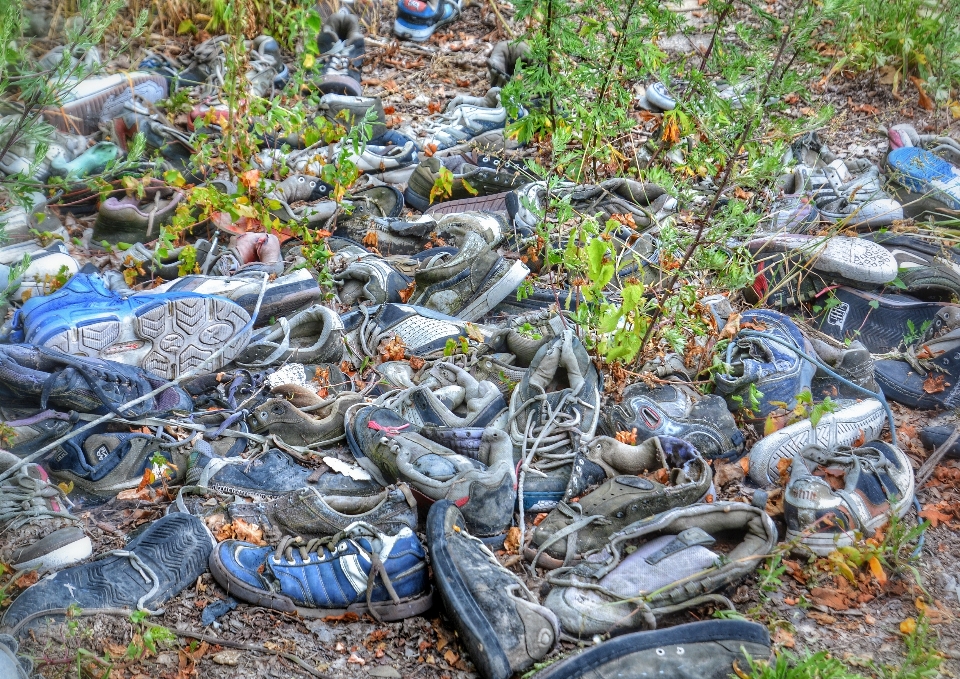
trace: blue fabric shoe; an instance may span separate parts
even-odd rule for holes
[[[729,374],[715,374],[716,390],[725,397],[731,410],[743,409],[751,411],[754,417],[764,418],[785,404],[788,411],[797,405],[796,397],[805,390],[809,391],[816,366],[782,344],[761,338],[738,335],[728,346],[726,362],[731,368]],[[764,332],[785,341],[808,355],[814,355],[814,349],[798,328],[786,315],[770,310],[750,310],[741,316],[741,327],[747,323],[764,328]],[[758,397],[759,403],[751,402],[751,385],[763,395]]]
[[[395,35],[400,38],[420,42],[425,41],[439,28],[456,20],[461,14],[461,0],[399,0],[394,28]]]
[[[359,615],[367,613],[382,621],[395,621],[424,613],[432,604],[425,550],[414,533],[406,526],[393,536],[385,535],[369,524],[357,522],[331,538],[305,541],[301,538],[286,537],[275,547],[262,547],[236,540],[223,541],[211,554],[209,566],[214,578],[231,596],[254,605],[316,618],[353,612]]]
[[[953,210],[960,210],[960,169],[927,150],[915,147],[902,147],[894,150],[886,157],[892,179],[915,193],[923,194]]]
[[[70,355],[103,359],[143,368],[167,379],[173,379],[207,361],[206,370],[215,371],[231,360],[246,347],[251,331],[250,316],[244,309],[228,299],[195,293],[135,294],[125,297],[108,289],[99,275],[78,274],[53,295],[29,299],[14,316],[11,340],[56,349]],[[232,342],[226,352],[213,362],[206,360],[228,342]]]

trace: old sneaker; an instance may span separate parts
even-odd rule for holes
[[[344,415],[348,408],[365,400],[358,394],[348,392],[339,395],[326,415],[318,419],[307,413],[300,410],[287,400],[280,398],[272,398],[252,410],[250,417],[251,427],[254,432],[267,432],[278,437],[286,444],[295,446],[328,445],[340,440],[344,435]]]
[[[316,304],[290,317],[280,316],[277,323],[254,333],[245,350],[236,357],[237,364],[247,367],[260,367],[287,362],[308,363],[339,363],[343,354],[343,325],[338,315],[326,306]]]
[[[393,30],[394,34],[400,38],[420,42],[426,41],[438,29],[456,20],[461,15],[461,0],[399,0]]]
[[[337,299],[344,305],[352,307],[367,301],[376,304],[401,302],[412,279],[397,270],[385,259],[358,246],[350,246],[339,249],[329,264],[337,290]]]
[[[33,674],[33,664],[32,660],[25,656],[18,656],[19,644],[15,638],[6,634],[0,634],[0,676],[8,677],[10,679],[29,679]]]
[[[749,478],[762,487],[774,486],[780,478],[780,460],[793,460],[797,453],[809,446],[816,445],[831,449],[840,446],[851,446],[858,440],[872,440],[878,437],[886,423],[886,413],[881,403],[875,399],[868,399],[845,407],[837,411],[823,414],[814,425],[810,419],[804,419],[765,436],[756,443],[750,451],[749,464]]]
[[[474,152],[471,156],[460,155],[443,158],[431,157],[420,162],[409,178],[404,194],[405,204],[424,213],[434,203],[471,198],[475,196],[486,196],[508,192],[526,183],[529,179],[524,167],[500,161],[492,155]],[[434,190],[442,170],[449,170],[453,176],[449,191],[438,195]]]
[[[796,540],[822,557],[856,541],[859,535],[870,537],[894,515],[901,518],[910,507],[914,497],[914,474],[909,460],[899,448],[881,441],[871,441],[858,448],[809,446],[795,456],[784,496],[784,509],[787,526],[787,540]]]
[[[955,328],[940,335],[922,339],[916,345],[907,347],[900,360],[891,359],[877,360],[875,364],[875,378],[887,398],[911,407],[923,409],[949,409],[960,406],[960,328]]]
[[[91,614],[101,609],[126,609],[154,611],[192,583],[205,571],[214,540],[200,518],[177,512],[157,519],[122,549],[104,553],[100,559],[68,568],[38,582],[19,595],[5,612],[1,625],[16,632],[50,618],[63,620],[65,607],[76,606]]]
[[[823,237],[795,234],[777,234],[772,236],[751,240],[746,245],[755,256],[763,256],[768,253],[782,253],[791,255],[799,266],[808,268],[826,280],[831,282],[869,288],[885,285],[897,278],[898,264],[893,255],[877,244],[864,239],[839,236]]]
[[[512,42],[507,40],[496,43],[487,58],[488,75],[493,87],[503,87],[513,78],[524,61],[529,61],[530,47],[523,41]]]
[[[188,394],[182,389],[144,370],[107,361],[69,356],[58,351],[25,344],[0,346],[0,402],[6,405],[36,403],[42,408],[52,405],[65,409],[86,413],[102,414],[112,412],[128,417],[144,417],[161,415],[173,412],[192,412],[193,404]],[[126,405],[160,388],[165,387],[155,395],[134,405]]]
[[[508,429],[519,463],[520,484],[519,489],[523,509],[529,511],[544,511],[552,508],[564,495],[569,479],[575,454],[581,443],[593,439],[600,416],[600,396],[603,383],[585,348],[572,329],[566,329],[563,333],[541,348],[534,357],[529,369],[511,395],[508,416]]]
[[[898,277],[904,286],[903,290],[908,294],[921,298],[938,301],[949,301],[960,296],[960,253],[936,241],[927,241],[914,236],[897,234],[889,232],[863,234],[862,238],[874,241],[889,251],[896,260],[898,268]]]
[[[690,442],[706,459],[739,457],[744,448],[744,437],[722,398],[716,395],[703,395],[684,382],[672,381],[652,388],[639,381],[624,389],[621,401],[604,410],[603,418],[605,433],[613,437],[619,432],[636,432],[637,441],[642,442],[653,437],[662,436],[676,437]]]
[[[427,426],[461,428],[467,427],[480,428],[494,425],[495,420],[507,409],[507,403],[496,385],[487,381],[478,381],[466,370],[450,363],[442,362],[431,368],[431,375],[443,385],[443,398],[426,384],[405,389],[395,396],[378,402],[394,411],[404,419],[420,427]]]
[[[48,443],[59,438],[71,430],[78,419],[76,413],[61,413],[54,410],[39,410],[35,408],[0,407],[0,419],[8,429],[5,441],[8,451],[19,457],[26,457]]]
[[[167,186],[161,182],[153,181],[145,188],[144,197],[129,195],[122,198],[109,197],[101,203],[91,239],[94,244],[106,243],[113,245],[123,242],[129,244],[149,242],[159,236],[161,228],[171,223],[177,208],[184,198],[184,193],[176,188]]]
[[[364,522],[356,522],[331,538],[306,541],[298,538],[284,538],[274,547],[263,547],[236,540],[228,540],[217,545],[210,557],[210,572],[227,594],[254,605],[315,618],[342,615],[349,612],[361,615],[368,613],[381,621],[394,621],[421,614],[431,607],[432,601],[425,551],[414,533],[408,528],[403,528],[395,535],[387,535]]]
[[[58,570],[84,559],[92,553],[92,543],[79,525],[79,520],[69,512],[64,493],[49,481],[45,470],[37,464],[27,464],[19,467],[7,478],[0,481],[0,525],[4,538],[0,551],[0,562],[8,564],[15,570]],[[21,461],[19,457],[0,449],[0,474],[5,474]]]
[[[500,88],[492,88],[483,98],[462,95],[449,102],[444,113],[429,117],[421,123],[426,137],[421,146],[425,149],[434,149],[434,155],[452,155],[474,148],[497,151],[505,148],[508,143],[504,135],[504,128],[508,120],[507,112],[500,99]],[[526,113],[521,109],[520,115]],[[419,0],[404,0],[416,2]]]
[[[317,37],[317,45],[319,52],[318,60],[321,64],[322,80],[318,88],[324,94],[331,93],[358,96],[362,95],[361,78],[361,69],[365,52],[364,40],[357,17],[352,14],[344,7],[325,20]]]
[[[553,587],[544,604],[556,613],[564,630],[574,636],[588,639],[591,635],[647,628],[660,616],[697,605],[716,591],[737,582],[756,569],[777,542],[777,531],[772,519],[760,509],[738,502],[718,502],[675,509],[635,523],[612,535],[605,547],[576,566],[555,571],[547,579]]]
[[[191,293],[135,294],[125,297],[106,288],[99,275],[78,274],[53,295],[30,299],[17,313],[13,322],[17,340],[58,350],[75,356],[103,359],[143,368],[169,380],[200,366],[214,371],[229,361],[247,346],[251,326],[249,314],[238,305],[224,298]],[[215,360],[207,360],[225,345],[228,349]]]
[[[535,675],[536,679],[596,679],[600,677],[616,677],[620,679],[646,679],[651,676],[666,677],[696,677],[700,679],[726,679],[738,669],[747,667],[747,659],[766,660],[772,654],[769,634],[763,625],[745,620],[705,620],[652,631],[637,632],[616,637],[590,647],[573,656],[549,666]]]
[[[550,652],[558,640],[559,624],[553,612],[543,606],[518,576],[502,566],[488,547],[471,534],[463,516],[455,504],[442,499],[431,508],[427,518],[426,530],[434,579],[446,609],[481,676],[487,679],[508,679],[516,673],[521,673]]]
[[[586,444],[587,451],[611,470],[610,479],[583,497],[562,502],[537,526],[530,546],[525,549],[526,557],[540,567],[557,568],[579,562],[584,554],[604,547],[612,534],[635,522],[672,509],[693,504],[704,498],[712,488],[712,470],[695,449],[685,441],[664,437],[649,440],[641,447],[629,446],[605,437],[599,437]],[[615,462],[619,473],[609,466],[609,462]]]

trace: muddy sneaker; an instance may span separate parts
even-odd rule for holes
[[[488,547],[470,533],[462,514],[453,503],[442,499],[431,508],[427,517],[426,530],[434,579],[445,607],[481,676],[490,679],[508,679],[516,673],[521,673],[550,652],[559,638],[559,624],[555,615],[541,604],[519,577],[502,566]]]
[[[494,155],[475,153],[466,157],[460,155],[443,158],[430,157],[420,162],[409,178],[404,194],[405,204],[424,213],[433,204],[447,201],[468,199],[477,196],[486,196],[508,192],[519,187],[529,181],[525,168],[509,163],[498,162]],[[452,172],[453,176],[450,190],[438,196],[434,189],[443,169]]]
[[[879,168],[871,166],[865,173],[844,181],[834,167],[827,165],[823,170],[830,185],[819,189],[813,195],[820,214],[824,219],[860,229],[873,229],[892,225],[895,221],[904,219],[902,205],[883,190]]]
[[[519,461],[520,493],[523,509],[527,511],[545,511],[553,508],[563,497],[569,480],[573,460],[581,442],[593,439],[600,416],[600,397],[603,384],[597,369],[590,360],[585,348],[572,329],[567,329],[537,352],[526,374],[510,396],[507,428]]]
[[[703,395],[684,382],[671,382],[652,388],[639,381],[625,388],[620,402],[605,410],[603,417],[605,433],[613,437],[619,432],[635,432],[638,443],[657,436],[676,437],[690,442],[705,459],[739,457],[744,448],[745,440],[723,398],[714,394]]]
[[[923,339],[915,345],[908,347],[902,355],[902,360],[885,359],[876,361],[875,366],[876,381],[887,398],[908,406],[921,409],[951,409],[960,406],[960,327],[928,340]]]
[[[492,88],[483,98],[459,96],[449,102],[444,113],[431,115],[421,123],[426,138],[421,148],[434,150],[434,154],[451,155],[466,150],[471,146],[482,148],[503,149],[506,143],[503,130],[507,122],[507,112],[500,99],[500,88]],[[413,2],[420,0],[403,0]],[[443,3],[450,0],[439,0]]]
[[[15,407],[0,407],[0,419],[9,430],[6,434],[5,443],[7,450],[18,457],[26,457],[45,445],[70,431],[78,420],[76,413],[67,414],[51,410],[39,410],[35,408],[19,408]]]
[[[356,522],[331,538],[305,541],[297,538],[283,538],[277,546],[262,547],[235,540],[228,540],[217,545],[210,557],[209,567],[214,579],[231,596],[254,605],[315,618],[342,615],[349,612],[361,615],[368,613],[381,621],[395,621],[418,615],[430,608],[432,601],[425,551],[414,533],[406,527],[391,537],[362,522]]]
[[[875,379],[874,358],[860,341],[841,342],[804,324],[800,324],[801,330],[813,347],[818,358],[842,378],[862,388],[875,393],[878,389]],[[860,399],[864,396],[863,392],[856,390],[834,377],[818,366],[811,385],[811,390],[816,400],[824,397]]]
[[[247,523],[260,525],[268,542],[278,542],[283,536],[299,536],[305,539],[312,539],[336,534],[357,521],[364,522],[387,534],[395,534],[404,528],[415,530],[418,522],[417,503],[408,486],[400,483],[396,488],[385,490],[378,494],[368,496],[321,494],[315,488],[311,487],[292,492],[274,500],[264,503],[234,502],[224,507],[228,520],[244,519]]]
[[[8,564],[15,570],[58,570],[84,559],[92,553],[92,544],[80,526],[80,521],[69,512],[65,496],[61,490],[50,482],[44,468],[35,464],[25,464],[15,470],[10,477],[0,481],[0,525],[4,538],[0,551],[0,562]],[[19,463],[20,459],[11,453],[0,449],[0,474],[6,473]]]
[[[454,256],[438,256],[424,265],[414,276],[416,286],[409,302],[469,321],[476,321],[485,315],[507,296],[514,293],[530,271],[519,259],[511,263],[491,248],[483,237],[473,232],[467,232],[458,240],[459,252]]]
[[[6,634],[0,634],[0,676],[7,677],[10,679],[29,679],[33,674],[33,665],[32,660],[24,656],[18,656],[17,652],[19,648],[19,644],[15,638]]]
[[[789,347],[795,347],[810,356],[814,352],[813,347],[790,318],[773,310],[750,310],[741,315],[741,325],[748,323],[764,328],[763,332],[783,341],[786,345],[765,338],[737,335],[728,347],[725,361],[732,371],[715,375],[716,390],[725,397],[731,409],[750,409],[753,418],[761,419],[776,411],[779,403],[786,403],[787,410],[795,408],[797,395],[810,388],[816,367]],[[758,390],[763,397],[755,397]]]
[[[323,295],[316,280],[307,269],[301,269],[265,282],[262,275],[219,277],[200,275],[190,275],[172,280],[140,294],[157,294],[165,292],[189,292],[205,295],[214,295],[232,300],[249,314],[253,314],[262,289],[264,289],[261,305],[255,320],[255,326],[265,325],[273,318],[279,318],[295,313],[320,301]]]
[[[308,363],[339,363],[343,353],[343,325],[338,315],[326,306],[317,304],[290,317],[281,316],[276,324],[262,329],[253,334],[245,350],[236,357],[237,364],[246,367],[260,367],[287,362]]]
[[[113,412],[129,418],[155,416],[176,412],[192,412],[193,404],[188,394],[180,387],[169,385],[167,381],[138,368],[96,359],[87,359],[70,356],[57,351],[24,344],[0,346],[0,403],[11,405],[37,402],[44,409],[49,405],[80,412],[101,414]],[[126,405],[165,385],[164,390],[135,405]]]
[[[427,357],[435,354],[440,356],[450,340],[473,347],[491,343],[501,334],[498,330],[482,325],[473,325],[484,339],[483,343],[471,338],[465,321],[427,308],[403,304],[384,304],[377,307],[364,307],[340,316],[344,324],[349,355],[353,360],[362,361],[367,357],[376,355],[380,341],[395,337],[399,337],[408,355]]]
[[[482,536],[500,535],[508,529],[512,521],[516,495],[516,480],[511,442],[505,432],[491,428],[483,430],[481,442],[475,459],[454,452],[414,431],[406,431],[410,426],[389,410],[375,407],[360,411],[354,419],[348,440],[359,464],[381,483],[401,481],[408,483],[424,505],[446,498],[460,507],[473,533]]]
[[[184,192],[155,181],[145,188],[144,197],[129,195],[122,198],[109,197],[101,203],[90,243],[97,244],[105,243],[115,245],[121,242],[130,244],[149,242],[159,236],[161,228],[171,223],[177,208],[184,198]]]
[[[427,426],[461,428],[481,428],[494,425],[496,418],[507,410],[507,403],[497,386],[490,382],[477,380],[465,370],[450,363],[439,363],[431,369],[431,374],[445,386],[436,392],[428,385],[415,386],[404,390],[394,397],[378,402],[394,411],[405,420],[419,427]]]
[[[960,322],[960,305],[919,300],[907,295],[877,294],[843,286],[833,289],[830,294],[839,301],[814,306],[815,324],[820,331],[840,341],[858,340],[872,353],[877,354],[889,352],[922,341],[925,336],[940,334],[957,327]]]
[[[500,41],[496,43],[487,59],[488,76],[493,87],[503,87],[511,80],[523,62],[528,61],[531,50],[525,42]]]
[[[895,149],[888,154],[886,161],[891,178],[897,183],[918,194],[922,194],[950,210],[960,210],[960,169],[929,151],[915,147],[903,147]]]
[[[799,539],[799,543],[821,556],[854,543],[861,536],[870,537],[894,515],[901,518],[910,507],[914,497],[914,474],[908,458],[900,449],[882,441],[871,441],[858,448],[840,447],[830,449],[819,446],[806,447],[794,459],[784,496],[784,510],[787,527],[786,540]]]
[[[17,597],[4,614],[2,624],[14,634],[50,618],[62,621],[64,608],[75,605],[90,614],[102,609],[131,609],[152,612],[193,583],[206,571],[213,539],[201,520],[187,514],[172,514],[156,520],[123,548],[106,553],[98,560],[69,568],[41,580]]]
[[[413,280],[397,270],[385,259],[358,246],[347,246],[338,250],[335,259],[329,262],[340,303],[352,307],[364,302],[371,302],[375,304],[402,302],[402,295]]]
[[[251,459],[217,457],[205,451],[195,450],[187,464],[185,484],[213,489],[220,493],[264,502],[278,498],[290,492],[309,487],[315,488],[324,496],[330,494],[368,496],[382,492],[383,486],[371,480],[358,480],[337,472],[324,472],[298,464],[290,455],[278,449],[272,449]]]
[[[74,356],[101,359],[143,368],[168,380],[201,366],[214,371],[229,361],[245,348],[250,332],[250,317],[243,308],[227,299],[191,293],[135,294],[125,297],[107,289],[99,275],[78,274],[53,295],[30,299],[16,314],[12,325],[25,342],[58,350]],[[228,349],[215,360],[207,360],[226,344]]]
[[[176,513],[157,519],[122,549],[106,553],[99,560],[68,568],[38,582],[19,595],[6,611],[1,624],[15,632],[49,618],[62,620],[64,608],[76,606],[91,614],[101,609],[128,609],[153,611],[198,579],[207,570],[207,563],[214,541],[201,519],[186,514]]]
[[[687,674],[702,679],[726,679],[739,668],[747,667],[747,659],[766,660],[772,655],[769,635],[764,625],[744,620],[708,620],[674,626],[663,630],[637,632],[617,637],[586,649],[574,656],[549,666],[535,675],[537,679],[593,679],[597,677],[616,677],[620,679],[644,679],[649,676],[678,677]]]
[[[749,475],[754,482],[763,487],[776,485],[780,477],[780,461],[793,459],[798,452],[811,445],[817,445],[829,448],[852,445],[858,440],[872,440],[878,437],[887,422],[886,413],[881,403],[875,399],[867,399],[861,402],[846,406],[835,412],[822,414],[814,427],[810,419],[804,419],[765,436],[754,445],[749,455]]]
[[[935,301],[947,301],[960,296],[960,253],[943,245],[939,245],[934,241],[927,241],[917,237],[886,232],[863,234],[862,238],[872,240],[888,250],[896,260],[898,268],[898,277],[905,287],[903,289],[907,294]]]
[[[608,545],[576,566],[555,571],[547,579],[553,587],[544,604],[556,613],[564,630],[573,636],[588,638],[593,635],[646,628],[660,616],[700,604],[704,597],[737,582],[756,569],[777,542],[777,530],[771,518],[760,509],[738,502],[718,502],[675,509],[638,522],[611,536]]]
[[[393,29],[394,34],[399,38],[420,42],[426,41],[438,29],[456,20],[461,14],[461,0],[398,0],[397,11]]]
[[[201,439],[194,442],[186,441],[178,448],[176,440],[141,433],[102,433],[93,428],[67,440],[48,454],[45,464],[55,478],[74,484],[78,489],[100,497],[113,497],[122,490],[139,487],[148,469],[158,481],[165,475],[174,482],[183,480],[191,450],[205,450],[213,454],[212,446]]]
[[[250,416],[251,428],[256,433],[266,432],[276,436],[288,445],[299,446],[307,446],[315,444],[329,445],[341,439],[345,435],[344,422],[344,413],[352,406],[365,400],[358,394],[349,392],[339,395],[327,415],[319,419],[300,410],[287,400],[280,398],[269,399],[261,405],[253,409]]]
[[[667,437],[653,438],[640,447],[630,446],[605,437],[598,437],[586,445],[589,455],[593,454],[613,472],[604,458],[615,463],[622,472],[581,498],[560,503],[535,529],[532,542],[525,550],[525,557],[539,567],[556,568],[580,562],[584,554],[604,547],[612,534],[635,522],[675,508],[691,505],[701,500],[711,491],[713,471],[690,443]]]

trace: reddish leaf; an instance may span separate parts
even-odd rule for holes
[[[945,375],[941,374],[934,375],[932,372],[923,383],[923,391],[929,394],[933,394],[943,392],[950,383],[945,383]]]

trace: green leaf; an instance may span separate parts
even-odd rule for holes
[[[185,19],[178,24],[177,33],[179,35],[183,35],[188,33],[192,34],[196,34],[198,31],[197,27],[194,24],[191,19]]]

